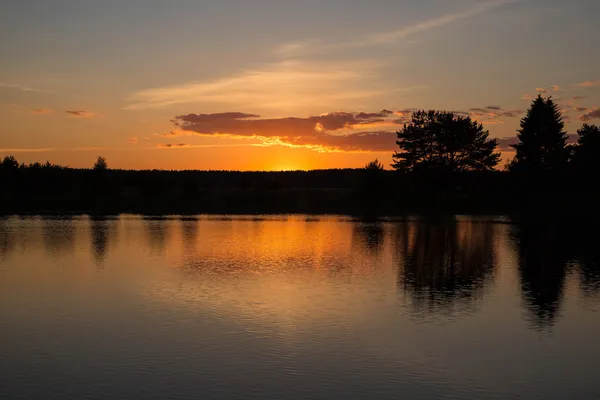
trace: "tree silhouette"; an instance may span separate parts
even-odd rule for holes
[[[386,190],[384,166],[376,159],[366,164],[361,173],[358,190],[358,196],[360,199],[360,207],[363,213],[372,214],[377,214],[378,205],[380,202],[380,194]]]
[[[104,171],[108,170],[108,167],[106,159],[103,157],[99,156],[97,159],[96,163],[94,165],[93,169],[96,171]]]
[[[576,170],[580,172],[594,174],[600,173],[600,128],[595,125],[584,124],[582,128],[577,131],[578,135],[578,142],[574,149],[573,160],[573,165]]]
[[[509,165],[509,170],[514,171],[530,172],[553,171],[560,170],[565,167],[568,161],[569,151],[566,145],[567,136],[564,130],[564,123],[559,108],[550,97],[546,99],[539,95],[531,104],[526,116],[521,121],[517,136],[520,142],[511,146],[516,149],[516,155]]]
[[[378,159],[376,159],[366,164],[366,166],[364,168],[365,170],[370,171],[380,171],[384,170],[384,168],[383,164],[380,163]]]
[[[488,139],[489,132],[483,129],[483,126],[470,118],[457,116],[453,112],[428,111],[418,111],[412,114],[412,122],[397,133],[397,144],[401,150],[393,155],[394,161],[392,165],[394,169],[410,172],[431,169],[438,169],[449,172],[492,170],[500,162],[500,154],[494,152],[498,142],[494,139]]]
[[[1,168],[7,170],[15,170],[19,168],[19,164],[17,160],[16,160],[14,156],[6,156],[0,165]]]

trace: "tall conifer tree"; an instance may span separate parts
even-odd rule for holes
[[[521,121],[520,128],[517,135],[519,143],[512,145],[516,150],[516,154],[509,166],[511,171],[531,172],[554,171],[563,169],[568,164],[569,151],[566,145],[567,136],[564,130],[564,124],[560,110],[551,98],[546,99],[539,95],[532,103],[526,115]]]

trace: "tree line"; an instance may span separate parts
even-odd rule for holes
[[[496,169],[501,160],[501,154],[497,151],[498,140],[489,138],[489,131],[485,130],[482,124],[472,120],[469,116],[459,116],[452,112],[431,110],[413,112],[411,123],[404,126],[397,134],[397,144],[400,151],[394,152],[392,168],[404,172],[454,173],[469,171],[488,171]],[[578,172],[593,173],[600,173],[600,130],[599,126],[584,124],[578,131],[578,142],[574,145],[567,144],[567,134],[564,128],[564,122],[558,106],[551,98],[545,98],[539,95],[532,103],[521,123],[517,135],[518,143],[511,145],[517,154],[507,163],[506,169],[511,172],[529,174],[574,170]],[[365,169],[370,170],[383,169],[382,165],[376,160],[366,165]]]
[[[410,124],[405,124],[403,128],[397,132],[397,145],[400,149],[393,154],[393,169],[404,172],[429,172],[452,173],[472,171],[490,171],[496,169],[501,160],[501,154],[498,150],[498,140],[489,138],[489,131],[484,129],[483,125],[467,116],[458,115],[453,112],[431,110],[413,112]],[[577,131],[578,137],[577,143],[573,145],[567,144],[567,135],[560,109],[551,97],[545,98],[540,95],[533,101],[525,116],[521,121],[517,135],[518,143],[511,145],[517,154],[507,163],[506,168],[509,172],[536,173],[574,169],[580,172],[600,172],[600,130],[598,126],[585,124]],[[46,162],[46,163],[19,164],[14,156],[6,156],[0,164],[0,170],[12,170],[20,168],[41,169],[61,169],[68,168]],[[105,157],[98,157],[93,169],[97,171],[105,171],[109,169]],[[365,170],[382,170],[385,168],[377,159],[365,165]]]
[[[46,163],[21,164],[11,155],[0,161],[0,213],[108,212],[157,213],[316,213],[394,215],[413,213],[431,213],[504,214],[512,212],[590,213],[600,201],[600,188],[594,176],[600,172],[600,129],[592,124],[579,128],[577,144],[568,144],[561,113],[552,99],[538,96],[522,120],[514,147],[515,155],[504,171],[497,169],[501,159],[497,140],[491,138],[481,123],[456,113],[439,111],[418,111],[413,114],[412,121],[397,132],[398,151],[393,154],[393,170],[387,170],[377,159],[361,169],[342,169],[278,172],[197,171],[139,171],[110,169],[106,159],[99,156],[92,169],[77,169]]]

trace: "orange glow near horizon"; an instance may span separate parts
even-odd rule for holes
[[[362,168],[369,162],[378,159],[388,170],[392,161],[392,152],[319,152],[304,147],[270,146],[262,147],[246,146],[248,147],[182,148],[168,149],[150,148],[139,148],[130,151],[110,149],[85,149],[77,151],[66,151],[54,150],[30,152],[0,152],[0,159],[11,154],[21,163],[47,162],[77,168],[91,168],[98,156],[102,156],[106,158],[111,169],[141,170],[148,169],[179,170],[221,170],[244,171],[285,171],[327,169]],[[502,160],[497,169],[502,170],[509,160],[514,156],[514,152],[502,151]]]
[[[176,170],[228,170],[251,171],[281,171],[350,168],[360,168],[377,157],[387,168],[391,162],[391,153],[341,152],[320,152],[302,147],[260,146],[197,148],[178,148],[168,149],[133,147],[118,149],[88,149],[72,151],[54,150],[35,152],[0,152],[0,158],[11,154],[21,163],[47,162],[77,168],[91,168],[98,156],[106,157],[110,169],[125,169],[136,170],[153,169]]]

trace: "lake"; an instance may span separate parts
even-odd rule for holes
[[[353,398],[386,399],[600,399],[600,252],[595,231],[564,222],[515,221],[502,217],[409,218],[383,221],[359,221],[347,217],[283,216],[114,217],[102,218],[80,217],[67,218],[9,217],[0,220],[0,399],[312,399]]]

